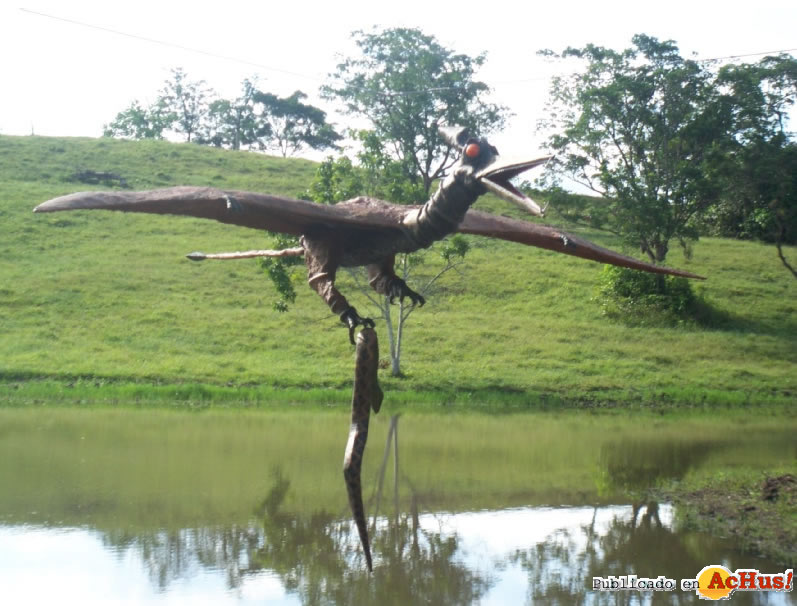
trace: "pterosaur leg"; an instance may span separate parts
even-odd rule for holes
[[[383,393],[378,383],[377,373],[379,356],[378,351],[378,341],[376,333],[372,328],[363,328],[357,337],[354,387],[353,391],[351,425],[344,457],[343,473],[352,512],[364,551],[368,570],[372,572],[372,559],[362,496],[361,479],[362,461],[367,440],[370,412],[371,407],[375,413],[379,411],[383,398]]]
[[[406,297],[412,301],[413,305],[417,304],[423,306],[425,302],[425,298],[421,295],[408,287],[405,281],[396,275],[394,270],[395,256],[390,256],[378,263],[367,265],[368,278],[370,286],[378,293],[388,296],[392,303],[397,296],[402,301]]]
[[[308,272],[308,283],[322,298],[327,304],[333,313],[339,315],[340,319],[349,329],[350,342],[354,345],[354,331],[357,326],[374,327],[373,319],[361,317],[356,310],[337,289],[335,285],[336,272],[339,266],[342,249],[341,245],[324,240],[311,238],[304,236],[302,240],[302,245],[305,251],[305,259]]]

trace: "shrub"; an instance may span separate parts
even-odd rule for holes
[[[599,303],[605,316],[616,318],[633,325],[667,325],[680,324],[687,320],[693,319],[702,302],[694,292],[691,283],[685,278],[644,272],[606,265],[600,275],[596,299]]]

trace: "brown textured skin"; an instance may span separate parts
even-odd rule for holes
[[[80,192],[52,199],[37,206],[33,211],[38,213],[93,209],[180,215],[210,219],[233,225],[302,236],[316,241],[314,248],[318,250],[318,240],[336,251],[327,255],[327,261],[346,266],[377,264],[384,262],[392,255],[419,250],[420,245],[408,248],[405,223],[419,213],[421,206],[393,204],[372,198],[360,197],[332,206],[258,193],[182,186],[164,189],[135,192]],[[596,261],[639,270],[698,279],[706,279],[693,273],[651,264],[602,247],[550,226],[469,210],[462,221],[453,231],[501,239]]]
[[[380,409],[383,398],[383,393],[378,383],[377,372],[379,359],[377,334],[372,328],[363,328],[357,336],[355,374],[352,403],[352,415],[349,436],[344,458],[343,473],[352,512],[359,534],[365,555],[368,570],[372,572],[372,560],[361,489],[361,468],[367,439],[370,413],[371,407],[376,414]]]
[[[651,272],[697,278],[701,277],[691,273],[650,264],[604,248],[551,227],[470,210],[471,204],[486,191],[464,156],[423,206],[402,206],[363,197],[331,206],[242,191],[224,191],[208,188],[182,187],[144,192],[83,192],[54,199],[37,206],[36,212],[85,209],[102,209],[163,214],[189,215],[252,228],[300,235],[308,272],[308,283],[350,328],[364,323],[334,284],[338,267],[365,266],[368,273],[369,283],[376,292],[391,297],[409,297],[413,303],[423,304],[423,298],[411,290],[394,272],[394,255],[416,251],[456,232],[499,238],[605,263]]]

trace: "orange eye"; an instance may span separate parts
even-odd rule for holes
[[[473,159],[477,157],[480,153],[480,146],[475,143],[469,143],[465,148],[464,152],[467,157]]]

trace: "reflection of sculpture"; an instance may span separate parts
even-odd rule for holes
[[[253,576],[264,570],[281,581],[287,592],[298,596],[302,604],[465,604],[478,603],[492,582],[482,567],[472,567],[461,550],[459,535],[441,530],[419,528],[416,516],[398,516],[395,521],[375,529],[373,543],[382,558],[376,575],[377,583],[361,566],[362,557],[352,549],[354,533],[349,524],[326,512],[316,512],[311,515],[298,515],[284,510],[284,501],[290,481],[278,473],[274,484],[259,511],[263,527],[252,534],[256,543],[245,555],[249,567],[240,562],[242,576]],[[217,569],[225,567],[213,562],[208,562]]]
[[[547,157],[517,162],[500,160],[496,149],[485,140],[469,137],[464,128],[441,131],[460,157],[436,193],[422,206],[402,206],[362,197],[333,206],[329,206],[246,192],[226,192],[209,188],[181,187],[144,192],[82,192],[54,199],[38,206],[36,212],[83,209],[102,209],[184,215],[213,219],[226,223],[302,236],[301,248],[222,255],[218,257],[305,255],[309,283],[349,328],[352,344],[355,326],[361,325],[374,326],[370,319],[362,318],[335,287],[336,270],[341,266],[366,266],[371,286],[378,292],[391,297],[409,297],[413,303],[423,304],[424,300],[393,273],[394,255],[424,248],[454,232],[494,237],[607,263],[641,270],[697,278],[694,274],[652,265],[617,253],[549,227],[468,210],[478,197],[489,191],[541,217],[544,210],[509,183],[511,178],[549,161]],[[189,257],[199,260],[215,256],[196,253]]]
[[[361,466],[367,439],[370,411],[371,407],[378,414],[383,398],[383,393],[378,383],[377,374],[379,357],[376,332],[371,328],[366,327],[358,334],[356,350],[355,376],[352,403],[352,417],[348,443],[345,451],[343,472],[353,515],[363,547],[368,568],[372,571],[372,561],[361,490]]]

